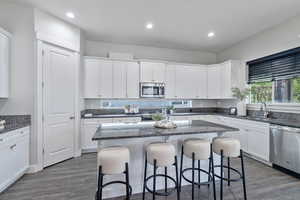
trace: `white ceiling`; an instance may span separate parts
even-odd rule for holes
[[[280,23],[296,15],[300,14],[300,0],[15,0],[21,2],[29,3],[36,7],[40,8],[56,16],[69,21],[83,29],[85,32],[87,39],[91,40],[122,43],[154,46],[161,47],[218,52],[257,33]],[[77,19],[71,20],[66,18],[65,14],[68,10],[75,13]],[[153,30],[145,30],[144,26],[147,21],[153,22],[155,26]],[[207,35],[209,31],[213,31],[217,34],[215,38],[209,39]]]

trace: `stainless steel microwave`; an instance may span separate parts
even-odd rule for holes
[[[140,83],[140,96],[143,98],[164,98],[165,96],[165,84],[163,83],[147,83],[143,82],[145,83]]]

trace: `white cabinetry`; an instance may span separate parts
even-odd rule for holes
[[[9,75],[10,57],[10,39],[11,35],[7,32],[0,28],[0,98],[8,98],[9,96]]]
[[[207,98],[207,71],[205,66],[193,66],[173,65],[168,65],[166,68],[166,98],[170,98],[191,99],[203,99]]]
[[[92,139],[97,130],[101,124],[110,123],[132,123],[139,122],[141,121],[141,117],[121,117],[119,118],[98,118],[86,119],[82,119],[81,128],[81,140],[82,148],[83,152],[95,152],[97,148],[97,143],[96,141],[92,141]]]
[[[113,61],[113,98],[139,98],[139,67],[138,63],[134,62],[118,61]]]
[[[221,79],[222,76],[221,71],[221,66],[219,65],[211,65],[207,67],[207,95],[208,99],[220,99],[221,97],[221,84],[222,86]]]
[[[91,58],[86,58],[84,61],[84,90],[85,98],[112,98],[113,94],[113,74],[112,61],[108,60],[95,59]]]
[[[29,167],[29,127],[24,128],[13,131],[6,133],[0,135],[0,164],[1,162],[0,169],[0,192],[1,192],[11,185],[27,171]]]
[[[164,63],[152,62],[147,62],[141,61],[140,64],[140,76],[141,82],[153,82],[164,83],[165,81],[165,65]]]

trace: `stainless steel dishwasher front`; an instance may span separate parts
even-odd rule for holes
[[[281,167],[288,169],[292,171],[300,174],[300,129],[298,128],[294,128],[283,126],[278,126],[272,125],[270,128],[270,161],[274,164]]]

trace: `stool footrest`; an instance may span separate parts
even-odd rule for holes
[[[168,196],[176,190],[176,180],[170,176],[163,174],[156,174],[156,177],[165,177],[163,178],[168,177],[166,178],[170,180],[175,184],[174,189],[173,187],[170,191],[166,192],[155,192],[155,195],[162,196]],[[153,194],[153,190],[150,189],[147,184],[145,185],[146,190],[151,193]],[[153,175],[150,176],[146,178],[146,183],[148,182],[148,180],[152,179],[155,176]]]
[[[209,180],[210,180],[212,181],[201,182],[203,183],[194,182],[194,184],[198,186],[201,185],[210,185],[212,182],[213,178],[212,174],[211,174],[205,170],[196,168],[194,168],[195,171],[202,172],[208,175],[209,176]],[[187,168],[183,170],[182,171],[182,175],[183,179],[192,184],[193,182],[184,175],[184,173],[188,171],[192,171],[194,169],[192,168]]]
[[[239,178],[234,179],[230,179],[223,177],[223,180],[229,182],[227,181],[233,182],[237,182],[241,180],[242,179],[243,179],[242,173],[236,169],[234,168],[223,165],[223,168],[230,169],[230,171],[232,171],[239,175]],[[219,168],[222,166],[220,165],[215,165],[214,168]],[[215,177],[219,178],[220,180],[221,178],[221,176],[220,176],[216,174],[215,173]]]

